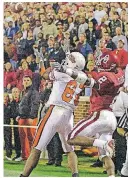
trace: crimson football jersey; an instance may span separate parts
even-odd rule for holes
[[[92,94],[90,98],[90,112],[99,111],[99,110],[106,109],[110,110],[110,105],[112,102],[114,98],[117,94],[120,87],[123,86],[124,80],[124,71],[123,73],[122,69],[118,69],[117,72],[118,73],[110,72],[92,72],[91,75],[94,80],[95,78],[95,80],[98,85],[98,89],[96,88],[92,88]]]

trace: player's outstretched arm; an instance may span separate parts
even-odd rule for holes
[[[84,72],[80,71],[76,71],[70,68],[67,68],[65,72],[66,73],[74,79],[79,83],[84,84],[90,87],[93,87],[95,83],[95,80],[93,78],[89,78]]]
[[[47,80],[51,79],[49,77],[50,71],[51,73],[51,68],[49,68],[51,67],[47,68],[45,72],[44,72],[42,77],[46,80]]]

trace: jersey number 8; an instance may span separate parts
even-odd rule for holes
[[[108,77],[104,76],[102,77],[97,81],[100,83],[101,84],[107,80],[107,78]]]

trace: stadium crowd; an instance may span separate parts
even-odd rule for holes
[[[56,62],[62,64],[67,54],[70,52],[78,51],[85,57],[86,63],[84,71],[91,71],[95,70],[96,61],[95,59],[99,56],[101,52],[104,52],[108,49],[112,50],[118,57],[119,66],[125,71],[128,61],[128,4],[124,2],[99,2],[101,3],[93,2],[76,3],[68,2],[69,3],[63,2],[52,3],[44,2],[27,2],[23,4],[24,9],[19,13],[14,13],[11,9],[10,3],[4,3],[4,124],[10,124],[11,122],[15,125],[21,125],[36,126],[38,110],[41,103],[45,106],[42,100],[44,94],[50,81],[42,79],[43,74],[48,67],[53,68],[53,64]],[[21,128],[18,130],[17,126],[14,130],[14,140],[16,156],[14,160],[19,161],[21,156],[21,149],[22,151],[22,160],[26,160],[29,156],[32,142],[34,135],[34,128]],[[12,154],[12,131],[10,127],[4,127],[4,133],[6,156],[7,160],[12,160],[11,156]],[[120,171],[122,167],[118,163],[120,155],[118,155],[118,159],[116,161],[117,165],[116,169]],[[20,116],[22,119],[16,116]]]

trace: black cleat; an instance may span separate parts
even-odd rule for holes
[[[78,173],[74,173],[73,172],[72,177],[79,177],[79,174]]]
[[[26,176],[25,176],[22,174],[21,173],[19,177],[28,177]]]
[[[122,174],[121,173],[121,177],[129,177],[127,176],[126,176]]]
[[[103,170],[103,174],[107,174],[107,173],[106,169],[104,172]]]
[[[103,167],[103,162],[102,162],[99,160],[98,160],[93,164],[89,166],[92,167]]]
[[[61,167],[61,163],[55,163],[55,167]]]
[[[47,163],[45,164],[47,165],[54,165],[54,162],[49,162]]]

